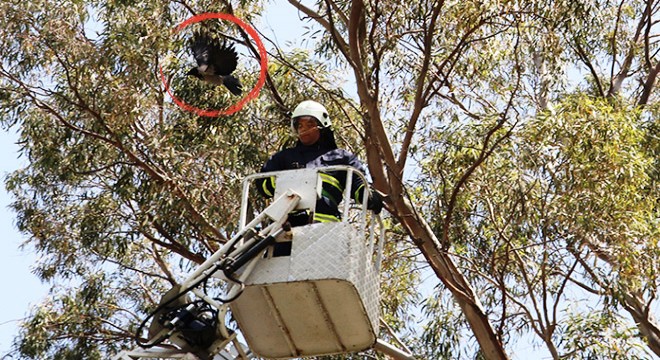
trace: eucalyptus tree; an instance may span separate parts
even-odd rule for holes
[[[653,104],[658,66],[653,24],[658,5],[650,0],[641,2],[577,1],[288,1],[299,13],[315,52],[272,50],[263,92],[239,112],[216,118],[200,117],[175,107],[165,88],[199,108],[224,108],[236,100],[184,77],[186,31],[172,31],[181,21],[201,12],[231,13],[260,29],[256,15],[271,4],[242,1],[73,1],[55,5],[43,0],[0,3],[5,18],[0,19],[0,106],[3,124],[20,128],[22,152],[30,164],[7,178],[7,187],[14,192],[18,226],[43,258],[36,270],[41,278],[54,284],[51,294],[26,322],[16,347],[24,358],[103,358],[124,345],[160,294],[234,232],[239,179],[257,168],[286,138],[287,108],[306,97],[323,101],[335,116],[343,144],[366,158],[375,187],[386,194],[386,207],[394,220],[392,254],[418,252],[441,283],[424,307],[425,331],[417,335],[409,307],[419,275],[404,255],[386,259],[384,319],[400,333],[410,334],[408,341],[422,358],[471,358],[504,359],[522,335],[534,334],[554,357],[615,358],[625,346],[640,348],[633,356],[658,351],[657,323],[651,312],[658,286],[658,191],[656,113]],[[197,23],[241,44],[243,54],[238,73],[246,88],[258,83],[260,53],[246,31],[226,22]],[[638,331],[612,332],[617,324],[630,324],[620,316],[621,308],[631,313]],[[584,293],[599,317],[568,306]],[[355,83],[356,98],[341,86]],[[579,333],[585,328],[592,332],[591,343]]]

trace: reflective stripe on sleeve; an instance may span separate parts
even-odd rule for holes
[[[341,192],[343,192],[343,189],[339,181],[334,177],[328,174],[323,173],[319,173],[320,176],[323,182],[328,184],[336,188]]]

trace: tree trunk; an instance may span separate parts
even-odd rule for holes
[[[396,218],[401,222],[425,257],[437,276],[450,291],[461,308],[480,346],[482,353],[486,359],[509,359],[490,322],[478,298],[470,285],[456,267],[447,252],[441,249],[440,243],[428,225],[424,220],[408,215],[413,213],[411,206],[402,196],[395,204],[396,209],[405,209],[397,212]]]

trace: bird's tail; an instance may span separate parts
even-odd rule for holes
[[[235,77],[231,75],[230,75],[223,77],[223,83],[229,90],[231,92],[235,95],[241,95],[242,91],[242,86],[238,78]]]

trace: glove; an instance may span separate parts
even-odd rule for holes
[[[367,209],[371,210],[376,214],[380,214],[380,211],[381,213],[383,207],[383,203],[381,195],[376,191],[372,190],[367,201]]]

